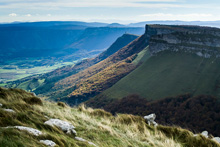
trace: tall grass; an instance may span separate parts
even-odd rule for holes
[[[41,139],[49,139],[54,141],[58,146],[77,147],[81,146],[86,147],[92,146],[89,144],[75,140],[73,135],[67,135],[58,128],[45,125],[44,122],[50,118],[57,118],[72,123],[76,128],[77,136],[92,142],[101,147],[173,147],[177,147],[203,145],[207,145],[219,146],[215,142],[200,136],[198,137],[192,137],[193,134],[184,130],[178,128],[159,126],[157,129],[147,125],[142,117],[125,114],[118,114],[114,116],[107,112],[101,109],[86,108],[84,105],[74,108],[68,106],[62,107],[58,106],[55,102],[42,101],[42,105],[25,103],[27,102],[23,99],[29,98],[31,94],[18,90],[4,89],[0,89],[0,103],[2,103],[4,107],[10,108],[15,110],[16,114],[6,113],[0,107],[0,146],[28,146],[44,146],[38,141]],[[15,129],[6,129],[1,127],[12,126],[16,125],[20,125],[34,128],[42,131],[45,135],[37,137],[22,131],[19,131]],[[198,142],[202,141],[202,143]]]

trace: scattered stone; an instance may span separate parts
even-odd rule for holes
[[[145,116],[144,115],[144,119],[148,122],[148,126],[149,125],[153,124],[155,126],[159,125],[154,121],[156,117],[156,114],[152,113],[154,114],[152,114]]]
[[[75,130],[74,131],[75,128],[71,123],[57,119],[51,119],[47,121],[43,124],[51,125],[49,126],[55,126],[61,129],[62,129],[62,131],[66,132],[68,134],[75,134],[76,135],[77,134]]]
[[[203,136],[207,138],[208,138],[208,131],[204,131],[200,134]]]
[[[48,146],[52,147],[56,146],[56,143],[50,140],[40,140],[40,142]]]
[[[4,111],[12,113],[16,113],[14,110],[10,109],[3,109]]]
[[[2,107],[3,106],[0,102],[0,107]]]
[[[16,128],[16,129],[29,132],[29,133],[34,135],[37,136],[43,135],[44,134],[40,131],[36,129],[28,127],[20,126],[10,126],[5,128]]]
[[[211,139],[215,141],[219,143],[220,143],[220,137],[215,137]]]
[[[96,145],[92,142],[91,142],[79,137],[75,137],[75,139],[79,141],[86,142],[89,144],[97,147],[97,145]]]

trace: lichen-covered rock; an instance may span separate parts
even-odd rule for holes
[[[96,145],[92,142],[91,142],[79,137],[75,137],[75,139],[79,141],[86,142],[91,145],[96,146],[98,145]]]
[[[4,111],[12,113],[16,113],[14,110],[10,109],[3,109]]]
[[[202,135],[207,138],[208,138],[208,131],[204,131],[200,134]]]
[[[56,143],[50,140],[40,140],[40,142],[48,146],[52,147],[56,146]]]
[[[36,129],[28,127],[20,126],[10,126],[5,128],[16,128],[16,129],[29,132],[29,133],[34,135],[37,136],[43,135],[44,134],[40,131]]]
[[[211,139],[214,140],[219,143],[220,143],[220,137],[215,137]]]
[[[144,119],[148,122],[149,125],[153,124],[155,126],[159,125],[154,121],[156,117],[156,114],[152,113],[154,114],[152,114],[145,116],[144,115]]]
[[[51,119],[47,121],[43,124],[51,125],[49,126],[55,126],[59,128],[63,131],[67,133],[68,134],[75,134],[76,135],[77,134],[75,130],[74,131],[75,128],[71,123],[57,119]]]

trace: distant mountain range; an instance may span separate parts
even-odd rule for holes
[[[169,25],[187,25],[202,26],[217,27],[219,28],[220,26],[220,21],[143,21],[145,22],[132,23],[127,26],[134,27],[142,27],[146,25],[147,24],[154,24]]]
[[[109,47],[118,37],[125,33],[139,34],[139,35],[143,34],[144,30],[143,28],[137,27],[133,28],[124,26],[119,28],[111,26],[107,27],[110,24],[100,23],[72,22],[34,22],[32,23],[18,23],[4,24],[0,24],[0,44],[1,42],[0,51],[0,62],[6,62],[4,61],[17,58],[44,57],[54,57],[58,58],[62,57],[62,59],[67,60],[74,60],[86,57],[97,54],[101,52],[105,49]]]

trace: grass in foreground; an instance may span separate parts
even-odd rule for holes
[[[17,113],[7,113],[0,108],[0,146],[43,146],[39,141],[41,139],[49,139],[54,141],[59,146],[84,146],[92,146],[84,142],[76,141],[72,135],[67,135],[57,128],[44,125],[44,121],[48,120],[45,116],[52,118],[56,118],[70,122],[76,127],[77,135],[78,136],[92,142],[101,147],[149,147],[153,146],[158,147],[166,147],[199,146],[218,146],[218,144],[201,136],[193,137],[193,134],[189,131],[178,128],[160,126],[156,129],[146,124],[143,118],[136,116],[125,114],[118,114],[117,116],[113,116],[109,113],[101,109],[96,109],[86,108],[83,105],[76,108],[71,108],[65,105],[65,107],[52,102],[36,100],[37,98],[33,96],[33,95],[22,90],[10,89],[9,90],[0,88],[0,103],[2,103],[4,108],[9,108],[15,110]],[[39,137],[34,136],[25,132],[14,129],[5,129],[1,127],[14,126],[16,125],[20,125],[38,129],[47,134]],[[26,99],[31,98],[31,101]]]

